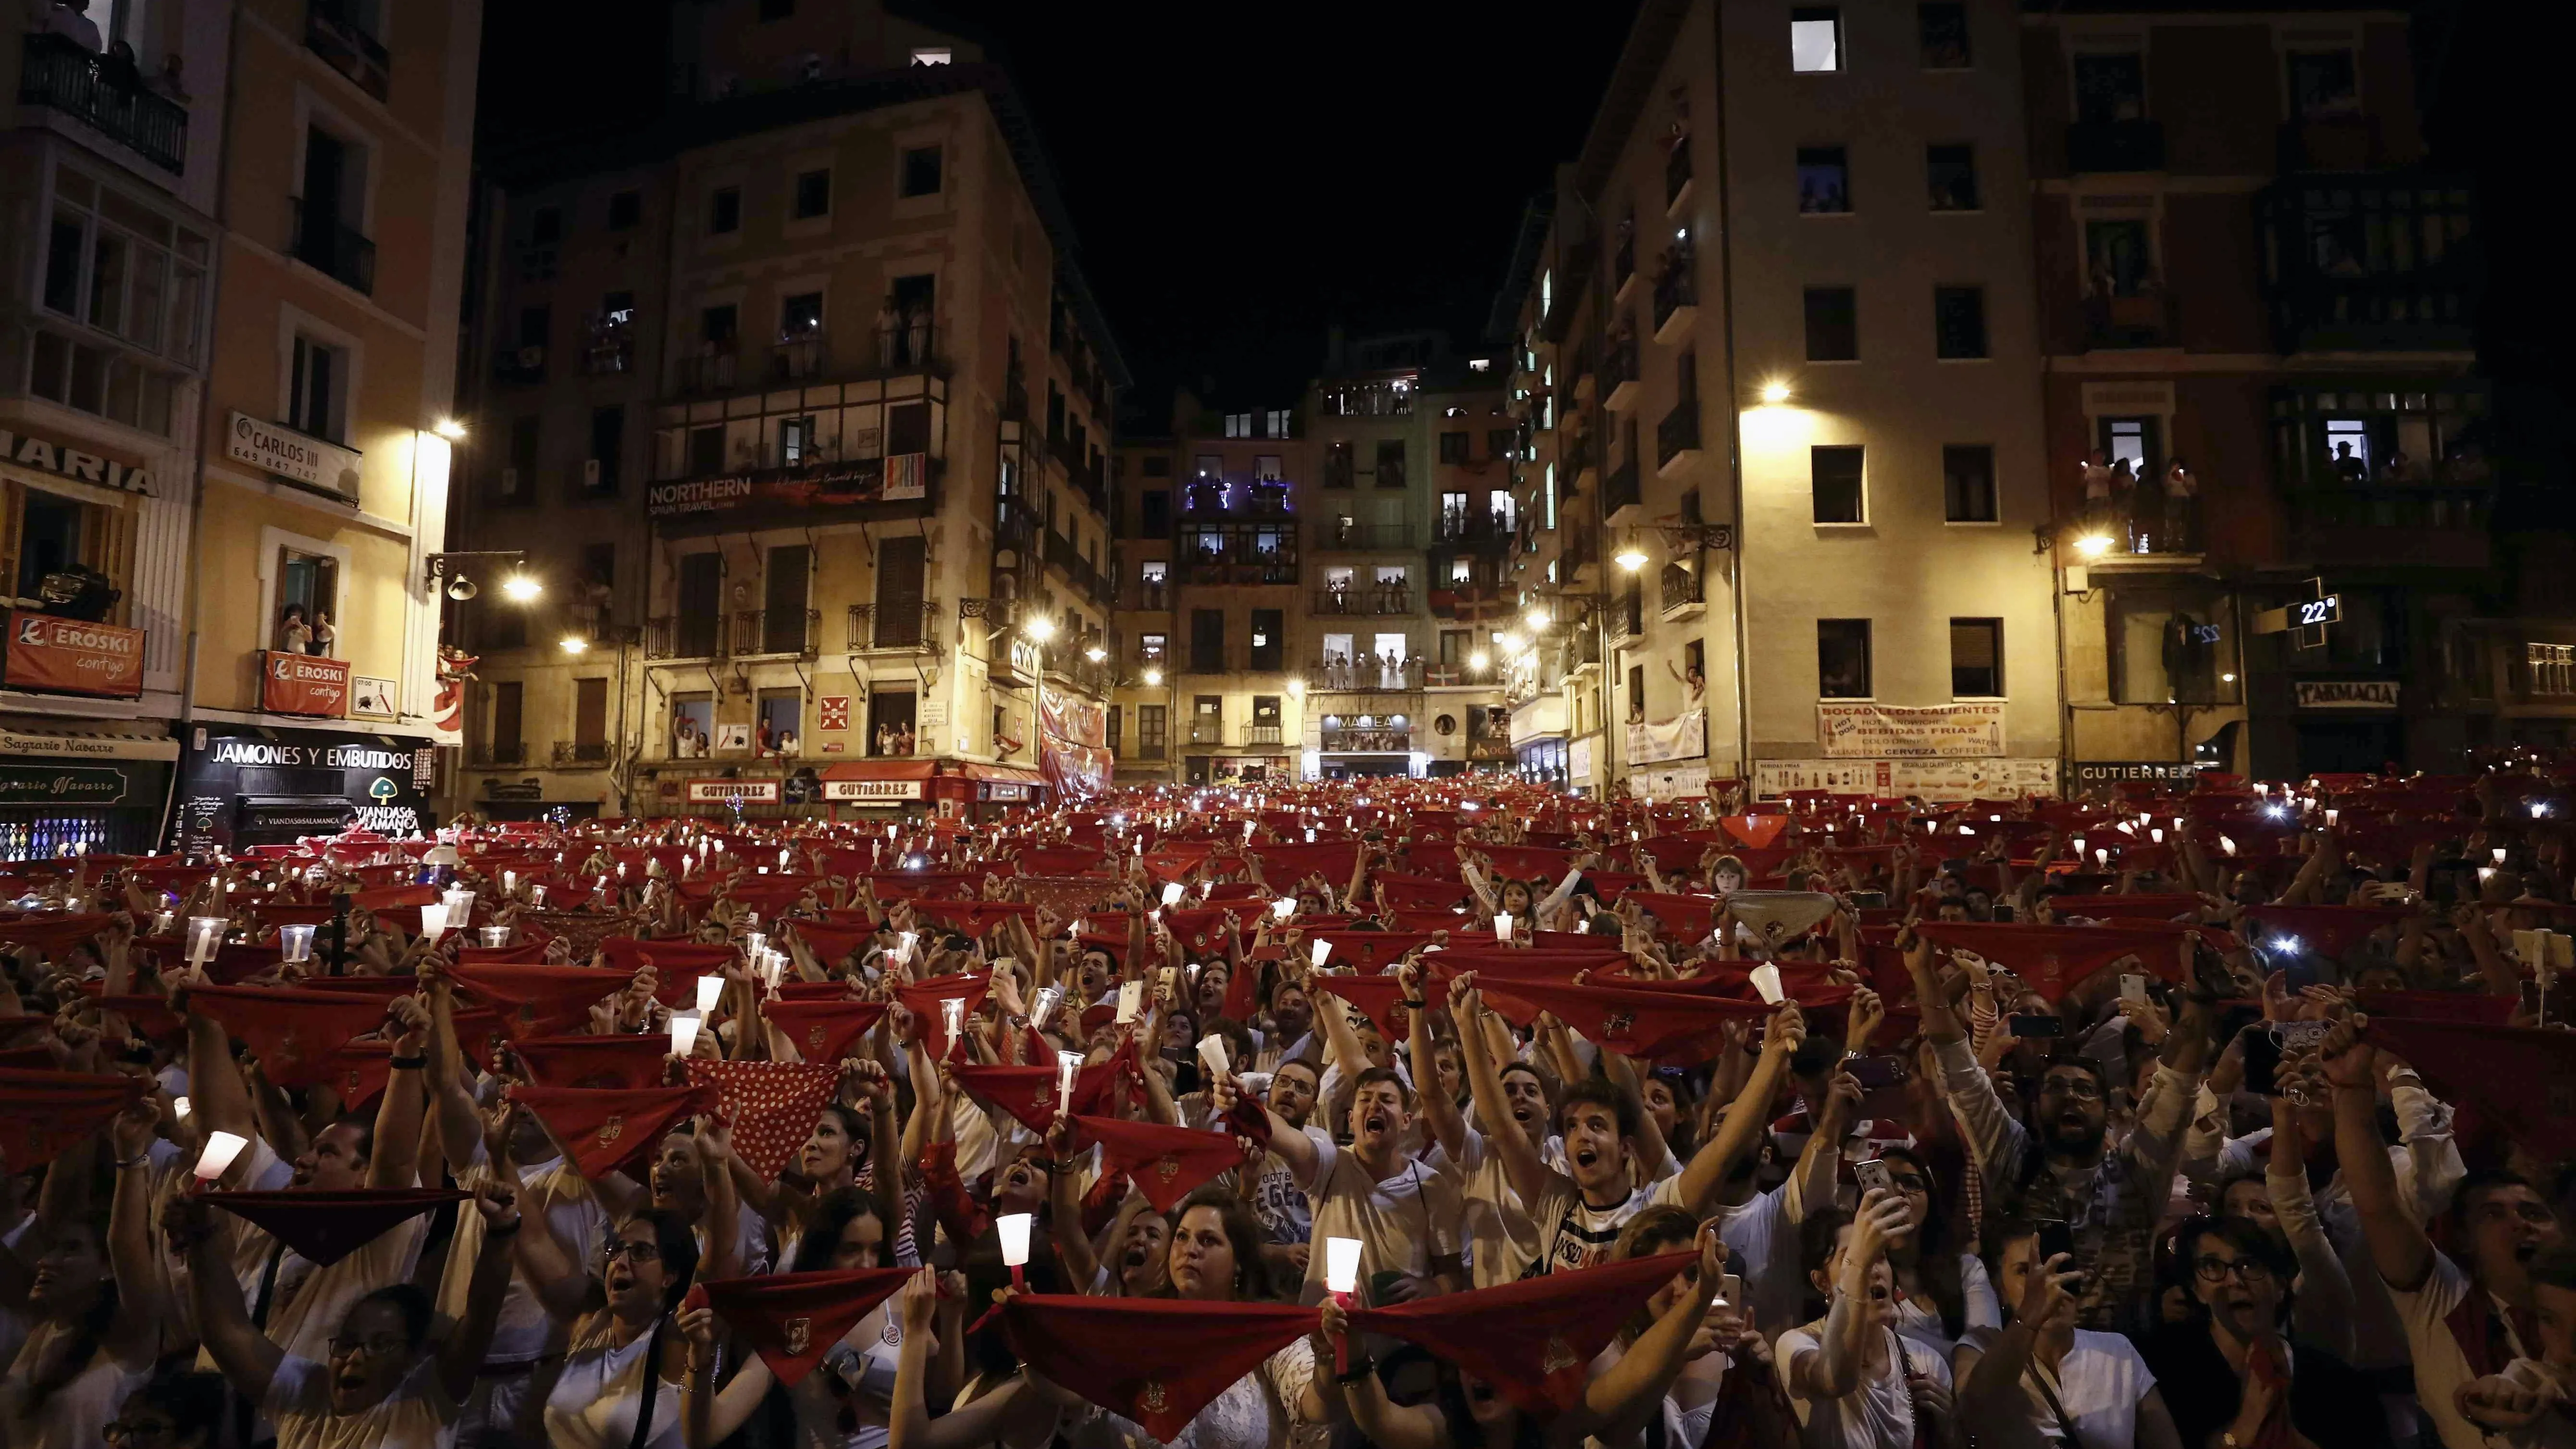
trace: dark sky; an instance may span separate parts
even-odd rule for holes
[[[1125,356],[1155,408],[1174,382],[1214,377],[1223,395],[1288,403],[1320,363],[1329,324],[1363,330],[1443,326],[1468,347],[1483,327],[1525,203],[1576,150],[1635,10],[1636,0],[1549,5],[1325,0],[1275,7],[941,0],[938,9],[990,44],[1034,110],[1081,243],[1081,261]],[[657,104],[664,69],[661,23],[639,19],[649,0],[487,4],[485,134],[510,136]],[[1255,26],[1244,17],[1267,11],[1279,19]]]

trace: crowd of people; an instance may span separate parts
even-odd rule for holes
[[[1599,802],[1492,777],[1128,790],[984,822],[663,819],[452,828],[433,841],[346,835],[216,858],[78,856],[8,867],[0,989],[0,1443],[18,1449],[968,1448],[1698,1449],[1702,1446],[2312,1449],[2576,1445],[2575,1036],[2562,1028],[2572,858],[2559,777],[2529,761],[2453,778],[2332,777],[2267,788],[2216,775],[2089,800],[1743,799]]]

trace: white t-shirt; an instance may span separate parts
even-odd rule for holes
[[[1744,1293],[1753,1308],[1756,1329],[1775,1340],[1788,1328],[1803,1320],[1802,1307],[1809,1289],[1800,1256],[1800,1235],[1789,1205],[1790,1189],[1787,1183],[1720,1212],[1720,1236],[1729,1249],[1743,1256],[1746,1278]]]
[[[1537,1225],[1511,1186],[1499,1153],[1473,1125],[1467,1127],[1463,1154],[1454,1160],[1439,1146],[1424,1161],[1455,1181],[1463,1203],[1462,1234],[1473,1286],[1483,1288],[1516,1280],[1541,1255]]]
[[[549,1229],[576,1265],[596,1268],[598,1249],[605,1240],[611,1221],[586,1180],[560,1157],[520,1170],[522,1208],[542,1202]],[[528,1363],[546,1354],[558,1341],[558,1328],[515,1265],[484,1360],[490,1366]],[[484,1231],[482,1215],[467,1204],[460,1206],[437,1294],[438,1311],[452,1322],[462,1319],[474,1264],[482,1248]],[[478,1143],[476,1159],[459,1175],[459,1185],[471,1191],[491,1178],[491,1168]]]
[[[1309,1198],[1284,1158],[1273,1152],[1265,1157],[1261,1172],[1254,1183],[1252,1208],[1265,1227],[1269,1243],[1281,1245],[1310,1242],[1312,1210]],[[1309,1125],[1300,1129],[1309,1140],[1329,1145],[1329,1137],[1319,1129]]]
[[[2071,1346],[2059,1363],[2053,1388],[2069,1420],[2080,1449],[2133,1449],[2138,1402],[2155,1387],[2155,1379],[2137,1349],[2121,1334],[2075,1329]],[[2051,1442],[2061,1442],[2053,1409],[2031,1381],[2038,1373],[2036,1364],[2023,1380],[2034,1411],[2034,1422]]]
[[[2446,1318],[2478,1289],[2450,1257],[2436,1250],[2426,1283],[2412,1293],[2390,1287],[2390,1296],[2404,1328],[2414,1368],[2417,1399],[2447,1449],[2486,1449],[2487,1435],[2457,1411],[2456,1390],[2477,1378]],[[2512,1358],[2535,1357],[2541,1345],[2521,1343],[2509,1315],[2499,1310],[2495,1317],[2503,1324],[2499,1353]]]
[[[262,1408],[265,1418],[276,1426],[276,1449],[451,1449],[459,1410],[440,1383],[436,1358],[424,1358],[386,1400],[362,1412],[344,1417],[331,1413],[330,1371],[326,1363],[290,1355],[280,1361]]]
[[[1983,1262],[1974,1254],[1960,1254],[1960,1288],[1963,1301],[1962,1334],[1981,1329],[2001,1329],[2000,1306]],[[1937,1304],[1927,1298],[1908,1297],[1898,1303],[1893,1326],[1904,1336],[1946,1356],[1957,1342],[1948,1335]]]
[[[1802,1425],[1806,1449],[1913,1449],[1917,1421],[1908,1376],[1927,1379],[1947,1390],[1953,1378],[1946,1358],[1885,1328],[1878,1329],[1904,1357],[1901,1367],[1893,1355],[1849,1395],[1819,1404],[1801,1395],[1798,1361],[1805,1354],[1821,1352],[1820,1322],[1781,1333],[1773,1350],[1788,1382],[1791,1405]]]
[[[1311,1207],[1311,1241],[1318,1245],[1333,1237],[1357,1238],[1364,1244],[1358,1274],[1364,1292],[1370,1276],[1387,1271],[1428,1275],[1434,1259],[1456,1256],[1462,1205],[1455,1181],[1409,1158],[1385,1180],[1374,1180],[1355,1154],[1325,1139],[1317,1142],[1315,1170],[1307,1186]],[[1301,1302],[1318,1304],[1326,1295],[1327,1253],[1311,1252]]]
[[[1572,1178],[1552,1173],[1538,1204],[1529,1215],[1539,1240],[1540,1256],[1530,1265],[1530,1274],[1576,1271],[1608,1261],[1622,1227],[1648,1206],[1680,1205],[1680,1178],[1667,1176],[1648,1188],[1634,1190],[1616,1204],[1602,1209],[1587,1202]]]

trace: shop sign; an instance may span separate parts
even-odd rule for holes
[[[872,780],[865,779],[828,779],[823,782],[823,799],[836,802],[869,801],[919,800],[924,798],[924,781],[919,779]]]
[[[1960,703],[1923,707],[1903,707],[1853,701],[1818,701],[1819,743],[1823,755],[1833,758],[1971,758],[2001,756],[2004,752],[2004,705],[2000,703]]]
[[[1891,797],[1919,796],[1929,801],[1947,802],[2025,794],[2054,797],[2058,791],[2057,759],[2018,757],[1951,761],[1895,760],[1763,760],[1754,765],[1755,798],[1776,799],[1791,792],[1818,790],[1839,794]]]
[[[1706,797],[1709,786],[1709,769],[1705,760],[1691,760],[1650,766],[1632,771],[1628,777],[1629,794],[1632,798],[1660,803]]]
[[[5,666],[0,664],[0,681],[13,688],[131,699],[141,694],[145,631],[18,610],[9,610]]]
[[[41,436],[0,429],[0,459],[37,471],[118,490],[148,495],[153,492],[149,472]]]
[[[493,801],[524,802],[540,801],[543,797],[543,784],[541,780],[506,781],[488,777],[485,782],[485,795]]]
[[[774,779],[754,780],[728,779],[700,779],[687,781],[687,799],[694,804],[731,804],[737,802],[748,805],[773,805],[781,802],[780,782]]]
[[[140,739],[117,736],[30,734],[0,729],[0,755],[101,759],[172,760],[178,756],[177,741],[165,738]]]
[[[362,453],[235,411],[226,430],[226,454],[234,460],[354,501],[359,496]]]
[[[367,736],[278,728],[218,735],[200,726],[182,755],[176,843],[183,850],[290,841],[296,832],[312,833],[352,826],[399,838],[435,825],[427,794],[436,782],[436,750],[431,744],[399,745]]]
[[[2162,761],[2096,762],[2077,761],[2072,765],[2073,783],[2079,791],[2102,785],[2129,783],[2175,784],[2189,786],[2197,782],[2199,767],[2191,763]]]
[[[646,491],[647,515],[655,518],[697,515],[723,515],[759,508],[822,509],[879,503],[922,500],[926,495],[926,457],[918,453],[891,458],[855,459],[814,468],[776,469],[650,484]]]
[[[1594,736],[1586,736],[1570,742],[1568,748],[1569,773],[1571,781],[1578,785],[1588,785],[1593,779],[1595,740]],[[1632,726],[1632,744],[1635,731]]]
[[[127,792],[127,777],[122,770],[110,767],[84,766],[54,766],[0,763],[0,804],[107,806],[119,803]]]
[[[336,718],[346,715],[350,692],[350,669],[349,662],[284,651],[262,651],[262,708],[269,712]]]
[[[2396,710],[2399,706],[2400,680],[2300,680],[2294,682],[2294,706],[2300,709]]]

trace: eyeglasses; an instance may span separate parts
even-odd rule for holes
[[[2059,1096],[2082,1100],[2099,1100],[2103,1095],[2100,1085],[2090,1078],[2069,1076],[2045,1079],[2041,1084],[2040,1094],[2044,1096]]]
[[[2232,1273],[2241,1281],[2250,1286],[2268,1281],[2272,1271],[2260,1261],[2251,1259],[2224,1259],[2205,1254],[2197,1259],[2194,1266],[2197,1276],[2203,1281],[2215,1284],[2225,1281]]]
[[[1930,1189],[1928,1181],[1919,1175],[1890,1173],[1888,1180],[1891,1186],[1903,1192],[1916,1193],[1928,1193]]]
[[[176,1425],[167,1421],[123,1421],[113,1420],[101,1426],[100,1435],[105,1442],[115,1444],[135,1440],[147,1440],[165,1437],[174,1432]]]
[[[363,1349],[370,1358],[390,1358],[402,1352],[408,1346],[401,1335],[387,1332],[368,1335],[364,1337],[336,1336],[329,1340],[329,1352],[335,1356],[346,1356]]]
[[[660,1262],[662,1256],[658,1244],[650,1242],[619,1240],[608,1241],[601,1247],[601,1257],[604,1262],[612,1262],[624,1256],[637,1265]]]

